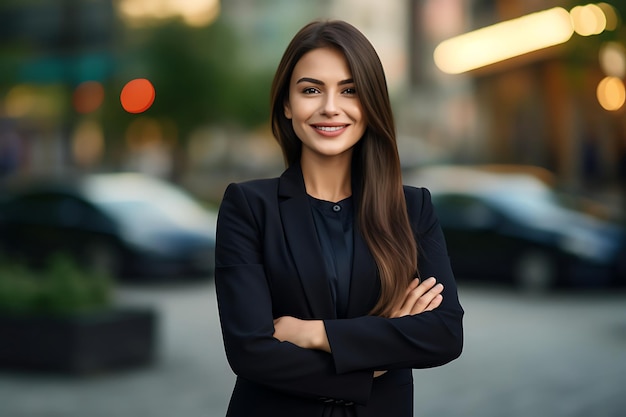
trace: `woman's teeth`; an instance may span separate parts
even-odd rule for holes
[[[316,129],[329,132],[337,131],[344,128],[346,126],[332,126],[334,127],[326,126],[316,126]]]

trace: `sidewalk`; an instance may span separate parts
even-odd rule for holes
[[[216,417],[224,416],[234,378],[226,363],[218,322],[213,285],[211,281],[205,283],[156,288],[125,288],[119,291],[119,299],[121,303],[148,305],[154,306],[160,314],[160,343],[156,363],[145,368],[78,378],[65,376],[0,373],[0,416],[5,417]]]

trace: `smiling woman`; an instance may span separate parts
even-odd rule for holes
[[[343,21],[315,21],[301,29],[290,42],[278,66],[271,90],[271,128],[282,150],[287,167],[280,177],[229,184],[221,204],[217,223],[215,285],[226,353],[237,380],[227,413],[228,417],[251,416],[413,417],[412,369],[443,365],[461,355],[463,315],[442,234],[426,189],[403,187],[394,124],[383,67],[374,48],[358,29]]]
[[[151,21],[171,18],[179,15],[189,26],[205,26],[213,22],[219,14],[220,10],[220,5],[219,0],[163,0],[159,1],[147,0],[121,0],[118,5],[119,13],[129,24],[140,26]]]

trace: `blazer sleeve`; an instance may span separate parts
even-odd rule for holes
[[[429,190],[405,187],[409,216],[418,245],[418,269],[423,279],[433,276],[444,285],[442,304],[435,310],[415,315],[398,318],[386,318],[375,316],[366,316],[347,319],[325,320],[325,326],[337,372],[350,372],[367,369],[428,368],[442,365],[455,359],[461,354],[463,343],[463,333],[462,320],[464,312],[459,302],[456,285],[446,247],[444,236],[434,211]]]
[[[301,348],[288,342],[281,342],[273,337],[274,333],[271,296],[264,269],[262,230],[260,212],[264,209],[259,202],[251,204],[240,184],[231,184],[226,190],[219,210],[217,232],[215,281],[221,325],[227,358],[232,369],[238,376],[283,392],[321,400],[339,399],[365,405],[370,394],[373,377],[371,372],[355,369],[350,372],[336,373],[331,355],[325,352]]]

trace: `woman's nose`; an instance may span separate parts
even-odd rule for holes
[[[325,96],[322,104],[321,113],[327,115],[334,115],[338,113],[338,111],[336,99],[334,95],[332,94],[325,95]]]

